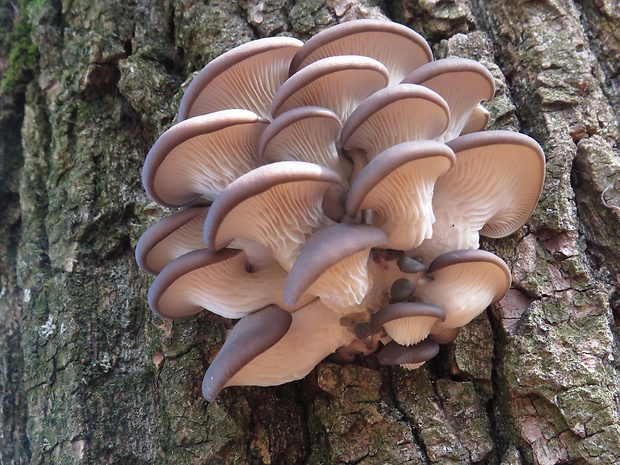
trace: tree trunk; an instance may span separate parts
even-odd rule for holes
[[[618,331],[620,262],[620,160],[618,151],[620,106],[620,9],[616,0],[395,0],[382,6],[373,0],[214,0],[202,2],[188,0],[116,1],[55,0],[12,3],[2,0],[0,66],[4,78],[0,100],[0,370],[0,463],[5,464],[401,464],[620,464],[620,392]],[[387,17],[415,28],[432,44],[436,56],[471,56],[488,67],[501,85],[491,105],[491,127],[518,130],[538,139],[547,157],[547,176],[541,201],[528,225],[506,239],[484,241],[482,247],[501,256],[513,270],[513,286],[507,297],[473,322],[431,362],[414,372],[381,367],[373,356],[358,364],[344,365],[322,362],[306,379],[274,388],[226,388],[211,405],[202,399],[200,385],[204,371],[220,345],[229,322],[208,313],[175,324],[160,320],[149,311],[145,296],[151,280],[134,264],[133,249],[144,229],[167,213],[147,197],[139,179],[144,156],[158,136],[173,123],[184,84],[195,70],[230,48],[254,38],[282,34],[306,39],[323,28],[351,18]],[[32,60],[13,49],[33,50],[30,36],[38,51]]]

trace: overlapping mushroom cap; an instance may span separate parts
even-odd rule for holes
[[[450,342],[465,324],[504,295],[510,286],[510,270],[498,256],[477,249],[480,235],[496,238],[511,234],[528,220],[541,194],[545,165],[543,152],[533,138],[507,131],[483,131],[489,115],[480,104],[494,97],[494,79],[481,64],[456,57],[433,61],[429,46],[415,31],[386,21],[362,20],[334,26],[304,43],[290,38],[260,39],[232,50],[209,63],[187,89],[179,110],[179,123],[162,135],[147,156],[142,178],[148,195],[163,206],[184,208],[149,228],[135,249],[138,266],[157,276],[149,293],[149,304],[158,316],[172,319],[192,316],[204,309],[238,321],[205,375],[202,392],[211,402],[226,385],[274,385],[301,378],[332,352],[347,360],[379,350],[379,362],[414,369],[437,354],[440,344]]]

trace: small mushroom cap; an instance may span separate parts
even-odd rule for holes
[[[376,91],[385,87],[388,82],[388,71],[381,63],[371,58],[359,56],[345,55],[321,59],[309,65],[293,75],[280,87],[272,102],[271,112],[274,117],[294,108],[304,106],[316,106],[328,108],[338,115],[341,121],[345,121],[354,109],[365,99]]]
[[[320,59],[331,56],[346,55],[358,55],[371,57],[382,63],[389,71],[391,84],[397,83],[406,75],[418,67],[432,60],[432,51],[422,36],[410,29],[402,25],[388,21],[376,20],[359,20],[342,23],[324,30],[307,41],[296,54],[292,61],[290,71],[291,76],[302,68]]]
[[[396,365],[407,365],[424,363],[437,355],[440,349],[440,345],[435,341],[431,339],[425,339],[417,344],[405,347],[400,345],[393,341],[387,344],[378,354],[378,359],[381,364],[389,366]]]
[[[204,233],[205,242],[210,249],[218,250],[228,246],[237,237],[255,241],[271,249],[276,259],[285,269],[290,270],[300,248],[308,236],[321,227],[334,222],[323,214],[322,203],[326,189],[331,185],[341,183],[341,178],[337,173],[325,167],[310,163],[292,161],[274,163],[260,167],[242,176],[228,186],[216,199],[210,209],[205,222]]]
[[[463,58],[451,57],[434,61],[421,66],[403,79],[403,83],[419,84],[429,88],[441,95],[448,104],[450,109],[450,123],[441,140],[450,140],[458,136],[465,126],[472,112],[482,100],[489,101],[493,98],[495,91],[495,82],[493,76],[483,65],[476,61]]]
[[[177,207],[189,204],[203,196],[212,200],[233,180],[256,167],[258,163],[257,145],[260,135],[267,125],[268,121],[247,110],[226,110],[190,119],[173,126],[162,135],[153,146],[146,157],[142,174],[143,183],[148,195],[161,205],[169,207]]]
[[[283,338],[290,328],[292,321],[291,314],[273,305],[240,319],[228,336],[224,344],[209,367],[203,380],[202,391],[206,400],[212,402],[227,382],[245,366],[258,356],[272,347]]]
[[[455,157],[451,149],[444,144],[433,141],[414,141],[398,144],[389,148],[371,160],[354,181],[348,193],[346,204],[347,214],[354,219],[361,210],[371,209],[381,217],[375,224],[385,231],[388,237],[387,247],[398,250],[408,250],[418,246],[424,239],[432,236],[434,218],[432,204],[435,181],[452,167]]]
[[[259,143],[259,156],[267,163],[282,161],[301,161],[313,163],[328,167],[337,172],[345,179],[350,169],[349,162],[338,155],[336,145],[342,126],[339,117],[333,112],[325,108],[317,107],[299,107],[283,113],[272,121],[262,134]]]
[[[425,339],[430,334],[432,326],[439,321],[443,321],[446,317],[446,312],[441,308],[436,305],[419,302],[401,302],[385,306],[372,316],[371,321],[371,325],[375,330],[382,326],[390,337],[400,345],[408,346],[416,344]]]
[[[483,131],[487,127],[490,117],[490,113],[486,108],[479,104],[472,111],[465,125],[461,131],[460,135],[464,135],[476,132]]]
[[[354,336],[339,324],[340,317],[317,299],[299,310],[291,314],[293,320],[287,333],[261,353],[255,350],[238,360],[236,346],[242,346],[252,338],[263,338],[263,332],[269,333],[273,331],[269,319],[264,319],[258,324],[245,325],[240,331],[232,330],[240,334],[235,336],[234,345],[228,343],[229,338],[220,352],[207,371],[203,385],[203,393],[208,400],[213,399],[222,387],[239,385],[272,386],[303,378],[321,361],[340,347],[348,345],[354,340]],[[235,368],[233,375],[227,376],[234,370],[225,370],[225,377],[218,374],[229,364]],[[261,311],[248,316],[252,317]]]
[[[435,139],[445,132],[449,124],[450,116],[448,105],[440,95],[425,87],[412,84],[399,84],[378,91],[361,103],[344,124],[341,134],[341,145],[343,149],[350,150],[361,149],[366,151],[369,160],[390,147],[403,142],[418,140],[431,140]]]
[[[276,264],[252,273],[248,271],[249,266],[245,255],[241,250],[227,249],[216,252],[206,249],[202,249],[185,254],[167,265],[157,277],[149,290],[148,300],[152,310],[159,316],[166,319],[176,319],[188,317],[201,312],[204,308],[227,318],[239,318],[271,304],[283,304],[281,295],[286,273],[280,266]],[[238,290],[231,294],[232,287]]]
[[[188,118],[230,108],[247,109],[266,118],[270,118],[269,108],[274,95],[282,84],[288,77],[288,70],[293,56],[303,43],[298,39],[286,37],[275,37],[256,40],[239,46],[223,54],[209,63],[196,76],[186,90],[179,107],[178,122]]]
[[[429,265],[428,272],[429,279],[422,278],[418,282],[416,294],[422,301],[435,304],[446,310],[446,320],[442,323],[437,323],[437,327],[457,328],[465,325],[483,311],[488,306],[500,300],[510,288],[511,280],[510,271],[503,260],[491,253],[481,250],[473,250],[469,249],[449,252],[439,256]]]
[[[202,231],[205,218],[209,207],[200,207],[198,208],[189,208],[176,212],[151,226],[141,237],[138,242],[135,253],[137,263],[140,268],[149,274],[156,275],[171,261],[190,251],[206,247],[204,243]]]
[[[361,303],[369,288],[369,278],[367,265],[370,249],[384,245],[387,239],[384,232],[370,225],[337,223],[321,229],[308,237],[287,277],[283,290],[285,303],[295,305],[304,293],[309,292],[321,298],[327,306],[347,307],[357,305]],[[355,311],[360,311],[356,306]]]

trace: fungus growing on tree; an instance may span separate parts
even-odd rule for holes
[[[136,246],[138,266],[156,277],[149,293],[149,306],[163,319],[185,318],[206,310],[237,321],[203,379],[203,394],[210,402],[227,386],[243,385],[272,386],[305,377],[325,356],[348,362],[377,351],[379,363],[414,369],[435,356],[468,322],[503,297],[510,285],[510,269],[498,256],[478,249],[480,235],[496,238],[511,234],[524,225],[538,202],[544,180],[545,160],[540,146],[528,136],[506,131],[485,131],[489,113],[480,104],[493,98],[494,80],[481,64],[460,57],[433,61],[429,47],[418,34],[399,24],[362,19],[325,30],[305,43],[291,38],[259,39],[222,54],[198,73],[182,98],[178,123],[163,134],[148,153],[143,172],[143,182],[150,197],[163,206],[183,208],[149,228]]]

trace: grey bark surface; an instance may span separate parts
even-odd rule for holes
[[[619,374],[620,186],[620,8],[616,0],[398,0],[382,4],[369,0],[189,0],[115,1],[54,0],[30,2],[28,12],[39,57],[30,80],[0,93],[0,458],[0,464],[414,464],[575,465],[620,463],[620,378]],[[173,123],[182,90],[195,71],[228,49],[255,38],[283,34],[306,39],[326,27],[351,18],[388,18],[411,26],[427,38],[438,56],[475,57],[493,72],[499,89],[490,105],[491,127],[518,130],[536,138],[545,151],[548,169],[542,200],[529,223],[510,238],[483,241],[482,247],[503,257],[514,273],[509,295],[474,321],[428,365],[414,372],[381,367],[373,356],[351,366],[323,362],[304,380],[272,388],[228,388],[210,405],[201,398],[201,379],[231,323],[206,312],[190,320],[172,323],[160,320],[149,311],[145,297],[151,280],[134,264],[133,249],[142,232],[168,212],[148,199],[139,180],[143,159],[156,138]],[[11,65],[3,55],[0,68],[5,74]]]

